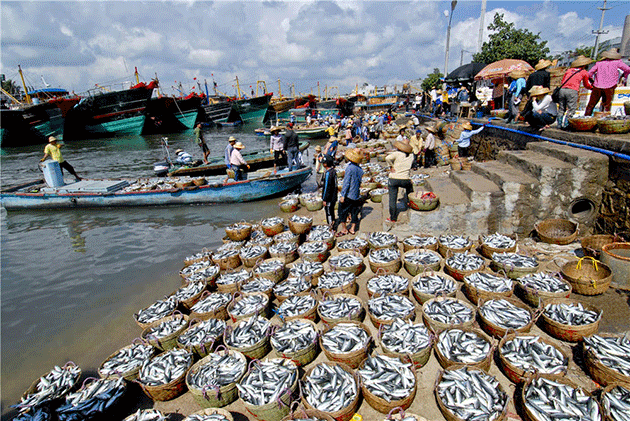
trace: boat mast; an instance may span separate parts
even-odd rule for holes
[[[322,99],[321,98],[321,94],[319,81],[317,82],[318,94],[318,98]]]
[[[140,83],[139,82],[139,75],[137,69],[137,67],[135,67],[135,72],[136,84]]]
[[[25,82],[23,74],[21,67],[21,65],[18,65],[19,72],[24,89],[26,100],[27,104],[30,104],[32,102],[25,84]]]
[[[238,99],[241,99],[242,95],[241,94],[240,86],[238,78],[238,76],[236,76],[236,83],[237,87]]]
[[[282,98],[281,90],[281,86],[280,79],[278,79],[278,97],[281,98]]]

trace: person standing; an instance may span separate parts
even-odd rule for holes
[[[234,136],[230,136],[228,140],[228,143],[225,149],[224,154],[224,160],[226,167],[226,171],[228,175],[228,179],[227,177],[225,181],[226,183],[231,175],[230,173],[233,171],[231,163],[231,155],[234,149],[234,146],[236,142],[236,138]]]
[[[399,130],[399,135],[397,136],[396,141],[397,141],[409,144],[409,139],[406,135],[406,129],[407,128],[403,127]]]
[[[527,73],[521,70],[510,72],[509,76],[513,79],[508,89],[508,104],[509,114],[506,123],[509,124],[513,122],[516,123],[518,120],[520,111],[519,109],[519,105],[522,99],[522,94],[526,86],[526,82],[525,77]]]
[[[280,134],[280,128],[275,126],[271,126],[270,130],[271,134],[270,139],[270,153],[272,153],[274,157],[274,174],[277,174],[277,169],[282,161],[284,157],[283,140]]]
[[[334,166],[334,160],[332,157],[324,155],[322,158],[322,164],[325,170],[323,182],[322,196],[327,222],[331,227],[335,221],[334,209],[337,201],[338,188],[337,190],[337,175]]]
[[[571,67],[565,72],[560,86],[558,108],[558,127],[565,129],[568,125],[568,119],[572,117],[577,109],[578,101],[578,95],[580,87],[580,83],[583,83],[584,87],[591,90],[593,89],[589,79],[589,75],[585,68],[593,61],[589,58],[581,55],[571,63]]]
[[[533,86],[529,93],[531,104],[525,109],[527,109],[523,116],[526,122],[534,129],[541,129],[552,124],[556,120],[557,112],[557,108],[551,97],[549,88],[547,88],[540,86]]]
[[[433,127],[427,127],[426,129],[428,133],[424,142],[424,168],[428,168],[436,164],[435,146],[436,144],[434,134],[436,133],[436,129]]]
[[[70,174],[74,176],[76,182],[81,181],[81,178],[77,174],[72,166],[66,161],[64,159],[61,153],[60,148],[64,145],[59,143],[53,135],[48,138],[48,143],[44,150],[44,155],[40,162],[44,162],[49,155],[53,160],[58,162],[60,166],[62,175],[63,175],[63,169],[66,169]]]
[[[403,142],[395,141],[394,146],[397,150],[386,156],[385,160],[390,167],[388,184],[389,198],[389,217],[385,222],[392,223],[397,222],[398,212],[397,206],[398,194],[398,188],[405,188],[404,202],[406,208],[408,201],[408,196],[413,190],[413,185],[410,176],[410,172],[413,162],[412,146]]]
[[[203,162],[208,165],[208,159],[207,159],[210,153],[210,152],[207,145],[204,140],[203,135],[203,133],[201,129],[202,125],[201,123],[198,123],[195,128],[194,130],[195,140],[197,144],[201,149],[203,154]]]
[[[293,171],[299,169],[299,156],[298,158],[299,150],[299,139],[297,134],[293,131],[294,124],[290,122],[287,125],[287,129],[283,137],[283,150],[286,151],[287,157],[287,163],[289,171]]]
[[[593,82],[593,88],[585,112],[585,116],[591,116],[594,108],[598,101],[602,99],[600,110],[610,112],[615,89],[619,81],[619,71],[623,72],[623,78],[627,77],[630,72],[630,67],[621,60],[621,55],[613,48],[601,54],[602,60],[596,63],[588,73]]]
[[[250,169],[250,167],[244,160],[240,151],[246,147],[240,142],[236,142],[234,145],[234,149],[231,154],[230,161],[231,167],[233,168],[235,175],[234,180],[237,181],[244,180],[246,179],[244,171],[245,171],[245,168]]]
[[[348,234],[355,235],[359,222],[358,216],[362,206],[362,200],[360,197],[360,186],[362,177],[364,172],[359,165],[362,159],[361,153],[356,149],[346,149],[345,156],[349,163],[346,168],[339,200],[339,214],[333,225],[333,230],[337,231],[338,227],[342,227],[341,231],[337,232],[336,235],[338,237]],[[346,221],[349,214],[351,217],[350,229],[346,228]]]
[[[315,156],[314,158],[315,164],[316,184],[318,188],[321,188],[323,184],[324,174],[326,170],[324,167],[323,163],[325,155],[322,152],[321,146],[317,145],[315,148]]]
[[[423,144],[422,131],[418,128],[415,133],[411,137],[409,143],[412,149],[413,156],[413,160],[412,169],[417,169],[420,165],[419,159]]]
[[[533,86],[541,86],[546,88],[550,88],[550,73],[546,69],[552,65],[551,61],[545,59],[541,59],[535,66],[535,72],[530,74],[526,82],[526,86],[525,93],[529,93]]]
[[[485,125],[484,125],[474,131],[470,122],[467,121],[461,125],[463,130],[459,137],[456,141],[458,145],[458,153],[459,157],[469,157],[470,139],[473,135],[480,133],[484,129]]]

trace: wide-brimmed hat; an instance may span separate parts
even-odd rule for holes
[[[546,59],[542,59],[536,64],[535,69],[535,70],[539,70],[544,69],[551,66],[552,64],[552,62]]]
[[[346,159],[356,164],[360,164],[363,159],[363,157],[359,150],[355,148],[350,148],[345,151],[344,155]]]
[[[592,63],[593,60],[582,55],[580,55],[571,63],[570,67],[574,68],[581,67],[588,65],[588,64]]]
[[[511,72],[507,75],[513,79],[523,78],[527,76],[528,76],[528,72],[525,70],[516,70]]]
[[[271,133],[278,131],[278,133],[281,129],[279,127],[275,126],[272,125],[270,128],[270,132],[273,132]]]
[[[184,152],[182,149],[177,149],[175,152],[175,154],[180,154],[178,153]]]
[[[436,128],[433,126],[428,126],[430,127],[426,127],[425,129],[430,132],[434,134],[436,134],[438,132],[437,128]]]
[[[315,146],[315,151],[320,152],[321,152],[322,149],[320,145],[316,145],[318,146]]]
[[[56,142],[57,140],[57,138],[53,136],[49,136],[48,141],[50,143]]]
[[[241,142],[236,142],[236,144],[234,146],[235,149],[243,149],[245,148],[245,144],[244,146]]]
[[[236,142],[237,140],[234,136],[230,136],[228,139],[228,142]]]
[[[542,95],[546,94],[550,92],[550,89],[542,86],[540,85],[535,85],[530,89],[529,94],[531,96],[535,96]]]
[[[620,54],[616,48],[612,48],[602,53],[601,56],[604,59],[608,59],[617,60],[622,58],[621,54]]]
[[[466,121],[461,125],[462,129],[467,130],[472,130],[473,128],[470,122]]]
[[[412,152],[412,147],[407,143],[399,141],[395,141],[393,144],[394,147],[400,151],[405,153],[408,154]]]

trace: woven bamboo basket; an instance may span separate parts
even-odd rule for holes
[[[317,298],[312,291],[306,295],[311,295],[315,300],[314,304],[311,308],[300,314],[293,316],[283,316],[284,320],[288,321],[296,319],[304,319],[309,320],[316,323],[317,317],[317,305],[318,303]]]
[[[550,374],[546,375],[536,374],[535,375],[528,377],[520,391],[519,399],[525,416],[523,421],[545,421],[539,418],[525,405],[526,399],[525,399],[527,391],[533,381],[541,377],[563,384],[575,389],[580,389],[588,396],[592,397],[592,394],[564,376],[554,375]],[[603,414],[602,413],[596,400],[599,414]]]
[[[630,119],[625,118],[621,119],[600,119],[596,122],[600,133],[605,134],[624,134],[630,132]]]
[[[364,324],[360,322],[352,320],[344,320],[324,327],[319,336],[319,343],[320,347],[324,352],[328,360],[332,362],[336,362],[345,364],[355,370],[359,365],[368,355],[371,347],[369,342],[372,338],[369,328]],[[357,325],[368,333],[368,339],[365,346],[353,351],[344,353],[336,353],[330,351],[322,345],[322,337],[330,330],[339,323],[351,323]]]
[[[153,323],[154,322],[145,323],[139,322],[137,319],[137,314],[149,307],[145,307],[144,309],[140,310],[140,312],[134,314],[134,319],[139,326],[144,330],[145,329]],[[170,312],[160,319],[160,320],[164,319],[164,318],[172,315],[177,309],[175,306]]]
[[[404,420],[409,421],[428,421],[427,419],[419,415],[404,411],[402,408],[394,408],[388,413],[387,417],[382,421],[400,421]]]
[[[436,298],[436,295],[428,294],[417,289],[414,286],[415,281],[420,277],[425,276],[430,273],[426,272],[417,275],[410,281],[410,285],[412,293],[414,297],[418,302],[421,305],[432,299]],[[449,275],[440,272],[438,275],[444,278],[451,280],[457,285],[456,279]],[[446,294],[438,294],[438,296],[448,297],[455,298],[457,290],[456,288],[455,290]]]
[[[230,317],[227,312],[227,307],[231,301],[229,301],[215,309],[208,312],[200,313],[192,311],[189,317],[192,319],[206,320],[210,318],[215,318],[221,320],[226,320]],[[205,291],[200,300],[203,300],[206,296],[210,294],[210,291]]]
[[[296,246],[289,251],[275,251],[270,249],[270,254],[272,258],[275,258],[283,260],[285,264],[291,263],[292,262],[296,260],[298,256],[297,247],[297,243],[291,243],[295,245]]]
[[[586,118],[569,118],[568,121],[569,126],[572,130],[579,131],[594,131],[597,127],[598,123],[598,119],[595,117],[590,117]]]
[[[598,259],[602,251],[603,246],[607,244],[613,243],[615,240],[615,236],[606,234],[601,234],[597,235],[594,235],[583,237],[580,241],[585,256],[589,256]]]
[[[137,379],[141,364],[136,367],[129,370],[127,372],[102,374],[104,363],[116,355],[120,350],[124,350],[132,348],[135,345],[133,344],[128,345],[109,355],[101,364],[97,370],[98,373],[101,378],[112,377],[122,377],[128,381],[133,381]],[[153,348],[153,351],[149,358],[151,358],[157,353],[157,349]],[[142,339],[137,338],[134,342],[138,340],[144,343],[147,343]],[[39,378],[35,381],[38,382]],[[35,391],[34,387],[32,390]]]
[[[332,230],[328,230],[327,234],[324,234],[320,236],[315,236],[311,235],[312,231],[306,238],[306,242],[323,241],[327,246],[330,251],[334,248],[336,243],[335,234]]]
[[[330,288],[325,288],[319,287],[320,293],[324,294],[328,293],[329,294],[338,294],[342,293],[345,294],[356,295],[358,290],[358,286],[356,276],[351,281],[338,287]]]
[[[312,283],[311,283],[307,281],[308,285],[308,288],[302,291],[296,292],[294,292],[289,295],[282,295],[276,292],[274,292],[275,296],[280,304],[288,298],[292,296],[301,296],[308,295],[311,293]],[[286,281],[281,281],[284,282]]]
[[[562,275],[572,286],[573,292],[583,295],[600,295],[607,291],[612,280],[612,270],[606,265],[598,261],[591,257],[584,257],[577,260],[572,260],[563,265],[562,270]],[[590,262],[583,263],[583,259],[590,259]]]
[[[203,284],[204,282],[204,287],[196,294],[184,300],[179,300],[179,305],[181,305],[185,310],[189,310],[200,298],[207,289],[207,284],[204,279]],[[177,292],[177,290],[170,294],[170,296],[171,296]]]
[[[435,346],[433,347],[434,353],[438,362],[444,369],[457,368],[464,366],[474,369],[478,369],[487,372],[489,371],[493,357],[495,348],[491,337],[478,328],[470,327],[460,328],[457,329],[469,333],[473,333],[484,340],[490,345],[488,352],[483,359],[478,362],[468,364],[451,360],[439,350],[438,345],[440,334],[444,334],[449,331],[447,330],[442,331],[437,337],[435,341]]]
[[[300,240],[300,236],[295,234],[289,230],[285,230],[273,236],[274,242],[275,244],[282,243],[280,242],[285,242],[299,244]]]
[[[377,203],[382,203],[383,196],[388,193],[378,190],[374,189],[375,190],[370,191],[370,198],[372,202]]]
[[[584,363],[591,378],[599,384],[605,386],[613,384],[620,384],[627,388],[630,388],[630,376],[627,376],[603,364],[592,351],[587,351],[584,346],[583,349]],[[623,335],[619,334],[599,333],[598,336],[607,337],[618,337]]]
[[[230,240],[235,241],[242,241],[246,239],[250,236],[252,229],[252,225],[243,221],[232,225],[225,228],[226,233]]]
[[[412,370],[414,374],[414,386],[407,397],[401,399],[387,400],[378,396],[371,392],[364,382],[360,375],[358,376],[361,380],[361,391],[364,398],[372,408],[381,413],[386,414],[390,413],[395,408],[407,409],[412,403],[416,395],[417,387],[416,371],[414,366],[412,365]],[[361,363],[360,368],[363,368],[367,358]]]
[[[366,267],[363,261],[363,256],[359,252],[353,251],[344,251],[337,254],[341,256],[346,254],[357,257],[361,260],[360,263],[350,266],[346,267],[333,265],[332,262],[328,262],[332,271],[344,271],[352,273],[358,277],[364,271]]]
[[[388,319],[380,318],[376,316],[370,311],[368,305],[368,314],[371,321],[374,326],[378,329],[383,325],[391,325],[394,321],[394,319]],[[415,305],[414,310],[402,317],[398,317],[405,321],[409,320],[414,321],[416,316],[415,311]]]
[[[572,292],[572,288],[570,284],[565,281],[562,281],[570,287],[566,292],[552,292],[540,291],[534,288],[524,285],[517,281],[515,290],[516,290],[518,294],[525,302],[534,307],[539,307],[541,300],[546,301],[550,299],[561,298],[568,298]]]
[[[410,236],[403,240],[402,243],[403,248],[403,252],[406,252],[411,250],[420,248],[429,250],[436,251],[438,250],[438,246],[437,241],[435,243],[429,244],[423,247],[419,246],[414,246],[407,243],[404,241],[408,238],[412,237]],[[415,234],[416,235],[420,237],[428,237],[430,236],[419,234],[421,235]]]
[[[552,244],[564,245],[572,243],[577,238],[578,232],[578,224],[564,219],[550,219],[537,223],[535,227],[539,237],[544,242]]]
[[[371,258],[372,250],[368,256],[368,261],[370,268],[373,273],[377,273],[380,269],[386,273],[398,273],[402,266],[402,260],[400,256],[396,259],[389,262],[383,263],[373,262]],[[398,251],[397,247],[395,250]]]
[[[602,411],[602,416],[604,421],[617,421],[615,417],[611,413],[604,403],[604,399],[607,394],[613,389],[618,386],[624,387],[627,390],[630,386],[617,383],[611,383],[606,386],[601,392],[600,397],[600,404]]]
[[[258,316],[267,317],[268,310],[269,304],[269,296],[264,293],[244,293],[238,292],[235,293],[231,302],[227,306],[227,311],[232,322],[237,323],[242,320],[258,315]],[[251,313],[242,315],[234,315],[232,311],[236,303],[247,296],[256,296],[263,297],[266,304],[262,307],[258,309]]]
[[[233,294],[239,291],[242,284],[252,278],[250,278],[242,280],[238,280],[235,282],[224,284],[226,283],[217,283],[217,291],[223,293],[231,293]],[[235,272],[231,269],[227,270],[226,269],[226,273],[230,273]]]
[[[286,200],[281,202],[280,202],[279,206],[283,212],[289,213],[297,211],[299,207],[298,202],[297,200]]]
[[[80,379],[82,374],[82,371],[79,367],[78,374],[74,380],[73,384],[65,391],[58,396],[52,399],[49,399],[45,401],[48,405],[55,405],[64,401],[64,396],[68,394],[71,391],[75,390],[79,384]],[[46,371],[46,373],[38,377],[33,381],[28,389],[22,394],[21,398],[24,399],[29,395],[37,393],[37,386],[39,383],[41,378],[50,373]],[[63,369],[64,368],[70,365],[77,367],[75,363],[70,361],[63,365]],[[139,369],[139,368],[135,371],[136,375]]]
[[[497,248],[489,246],[480,239],[480,254],[488,259],[492,259],[492,254],[496,253],[515,252],[517,247],[515,243],[512,247],[504,248]]]
[[[418,191],[412,193],[408,195],[409,207],[414,210],[419,211],[431,211],[437,208],[439,201],[439,197],[432,192]],[[423,198],[423,194],[428,196],[424,197]],[[430,193],[433,195],[428,195],[426,194]]]
[[[323,202],[321,198],[316,198],[308,201],[307,201],[305,206],[307,210],[312,212],[317,211],[323,209]]]
[[[483,263],[479,268],[471,270],[462,270],[451,267],[447,262],[447,258],[444,261],[444,271],[458,281],[463,281],[465,277],[473,273],[483,271],[486,267],[486,263]]]
[[[232,326],[228,326],[225,330],[223,336],[223,342],[229,350],[237,351],[241,353],[248,358],[252,360],[258,360],[262,358],[268,354],[271,348],[269,337],[269,332],[262,337],[258,342],[252,345],[248,346],[240,347],[236,347],[229,344],[229,341],[226,340],[228,336],[231,332],[233,328]]]
[[[260,279],[265,279],[263,280],[271,281],[267,278],[262,278],[258,277],[256,278],[252,278],[250,281],[246,282],[241,285],[241,292],[246,293],[262,293],[268,296],[271,302],[273,298],[272,296],[273,292],[273,288],[274,284],[270,284],[267,288],[263,290],[247,291],[245,287],[248,283],[256,281],[257,278]]]
[[[473,326],[475,322],[476,308],[462,300],[456,298],[446,297],[435,297],[425,302],[422,307],[422,315],[423,321],[427,327],[431,329],[434,332],[438,333],[444,330],[452,328],[467,328]],[[431,318],[426,314],[426,310],[432,301],[440,301],[443,300],[455,300],[471,310],[472,311],[472,315],[471,319],[462,323],[450,324],[445,323],[435,320]]]
[[[440,254],[434,251],[426,249],[413,249],[408,251],[403,254],[402,259],[405,269],[410,275],[414,277],[419,274],[426,270],[439,271],[443,260]],[[411,262],[408,259],[408,255],[414,254],[419,252],[434,255],[439,259],[438,262],[430,265],[423,265]]]
[[[301,251],[298,246],[298,254],[303,261],[314,262],[318,262],[323,263],[328,259],[330,255],[330,251],[326,243],[321,241],[316,242],[321,244],[325,246],[324,251],[320,252],[311,252],[309,253]]]
[[[495,297],[507,301],[517,307],[526,310],[530,316],[530,321],[524,325],[516,329],[500,326],[494,323],[483,315],[480,309],[488,299],[481,298],[479,301],[477,314],[479,318],[479,324],[484,331],[496,338],[500,338],[510,331],[514,331],[518,333],[526,333],[530,331],[532,326],[533,326],[540,315],[540,309],[536,311],[532,311],[532,309],[521,301],[514,298],[502,297]]]
[[[535,267],[516,267],[512,265],[508,265],[501,263],[492,260],[491,267],[497,272],[501,271],[505,273],[507,277],[513,279],[517,279],[522,277],[539,271],[540,264],[539,266],[538,262]]]
[[[213,255],[213,262],[220,267],[221,270],[226,270],[233,269],[241,265],[241,261],[240,256],[238,250],[232,250],[227,256],[223,257],[219,257],[219,255]]]
[[[460,171],[463,169],[462,166],[462,161],[458,158],[460,157],[453,157],[449,159],[449,163],[451,167],[452,170],[456,171]]]
[[[141,338],[145,340],[150,344],[159,350],[166,351],[175,348],[177,345],[177,339],[188,327],[189,316],[180,314],[175,314],[149,324],[144,330],[141,335]],[[150,329],[154,328],[167,321],[171,321],[177,318],[181,318],[186,322],[176,331],[162,338],[158,338],[149,333]]]
[[[238,390],[235,385],[241,380],[245,373],[245,368],[240,374],[234,382],[228,384],[215,389],[199,389],[190,385],[190,377],[210,361],[213,355],[210,355],[203,358],[191,367],[186,376],[186,385],[194,399],[202,408],[219,408],[228,405],[238,399]],[[247,359],[242,353],[232,350],[224,350],[215,352],[221,356],[230,355],[235,357],[242,361],[245,367],[247,366]]]
[[[365,257],[369,251],[369,247],[367,243],[356,248],[351,248],[349,244],[352,244],[347,242],[349,240],[345,240],[338,243],[337,244],[337,250],[340,252],[351,251],[355,251],[359,253],[363,256]]]
[[[368,245],[370,250],[376,250],[384,248],[393,248],[397,249],[398,240],[399,239],[395,236],[391,237],[388,237],[387,243],[383,244],[379,244],[375,243],[368,237],[367,242],[368,240]],[[393,242],[390,240],[394,240]]]
[[[512,288],[508,291],[503,292],[488,291],[478,288],[474,285],[469,282],[468,277],[464,277],[463,282],[462,290],[468,299],[474,304],[478,304],[479,301],[483,299],[484,300],[496,298],[506,298],[512,296],[515,288],[515,282],[512,283]]]
[[[438,252],[445,258],[449,256],[452,254],[458,253],[462,253],[469,250],[473,248],[473,242],[471,241],[469,245],[465,247],[461,248],[452,248],[445,245],[440,242],[438,237]]]
[[[313,361],[317,357],[318,351],[318,340],[317,335],[313,342],[304,348],[293,352],[280,352],[272,346],[274,353],[280,358],[285,358],[290,360],[294,362],[296,366],[301,367],[306,365]],[[303,318],[294,318],[293,320],[300,320],[311,325],[317,332],[316,324],[311,320]]]
[[[575,326],[562,324],[548,317],[543,311],[540,318],[542,321],[541,325],[544,330],[552,336],[558,339],[569,342],[578,342],[585,336],[591,335],[597,332],[598,330],[601,317],[596,322],[585,325]],[[552,304],[567,303],[565,304],[579,303],[579,301],[565,298],[545,299],[542,304],[543,309],[547,306]],[[601,315],[601,310],[594,306],[586,303],[581,303],[585,309],[597,312]]]
[[[430,342],[428,346],[419,350],[412,354],[407,353],[405,354],[394,351],[386,347],[382,341],[382,330],[380,327],[377,336],[377,342],[380,346],[383,354],[389,356],[395,357],[406,363],[413,363],[416,369],[423,367],[428,361],[430,357],[432,348],[435,341],[435,336],[431,333],[429,334]]]
[[[360,390],[360,382],[358,374],[349,365],[342,362],[331,361],[329,362],[323,362],[319,364],[325,364],[331,366],[338,366],[353,376],[357,387],[357,394],[353,401],[346,407],[334,412],[322,412],[337,421],[350,421],[359,408]],[[307,409],[318,410],[311,405],[310,405],[304,396],[302,396],[302,403]],[[309,376],[315,365],[307,370],[303,378],[303,382]]]
[[[185,334],[188,329],[194,328],[197,322],[203,322],[199,319],[194,319],[190,318],[188,328],[178,337],[177,342],[177,347],[185,349],[201,358],[205,357],[221,345],[222,341],[222,331],[218,336],[213,339],[203,343],[195,344],[191,346],[184,346],[179,340],[181,336]]]
[[[250,268],[254,267],[259,260],[264,259],[268,256],[268,249],[263,247],[264,250],[261,251],[256,255],[252,257],[245,257],[240,253],[239,252],[239,256],[243,265],[249,268]]]
[[[521,368],[516,366],[506,359],[501,350],[506,342],[510,341],[517,337],[532,336],[531,334],[510,332],[505,335],[501,338],[497,347],[498,361],[500,367],[505,375],[515,384],[520,384],[526,381],[532,375],[532,371],[526,371]],[[567,363],[570,361],[571,355],[567,352],[539,334],[537,341],[544,343],[553,347],[563,355]],[[567,371],[567,367],[565,366],[562,372],[558,374],[564,376]]]
[[[256,277],[266,278],[272,280],[275,284],[281,280],[285,278],[286,272],[286,268],[284,265],[284,260],[277,258],[271,258],[257,263],[252,270],[253,275],[254,273]],[[263,272],[259,270],[256,270],[260,263],[267,262],[271,261],[278,261],[282,263],[282,267],[276,270],[272,271]]]
[[[306,223],[296,222],[292,221],[289,217],[288,224],[289,228],[294,234],[299,235],[306,234],[311,228],[313,224],[312,218],[311,217],[310,223]]]
[[[233,421],[233,418],[230,412],[226,410],[219,408],[206,408],[199,411],[197,411],[190,415],[210,415],[217,414],[221,415],[226,418],[227,421]],[[189,417],[185,417],[183,421],[189,421]]]
[[[267,421],[278,421],[287,416],[290,411],[291,398],[296,392],[298,385],[298,377],[296,373],[295,380],[290,387],[286,389],[280,394],[278,399],[263,405],[254,405],[240,398],[247,411],[253,415],[256,420]],[[250,362],[250,372],[252,363]]]
[[[186,384],[185,380],[188,370],[192,364],[192,361],[187,370],[178,377],[166,384],[160,385],[146,385],[139,380],[138,382],[146,395],[154,401],[166,401],[171,400],[182,394],[186,391]],[[158,354],[157,357],[163,354]]]
[[[282,222],[277,223],[273,225],[267,226],[262,223],[266,220],[262,219],[264,220],[261,220],[260,226],[264,234],[270,237],[272,237],[284,231],[284,223]]]
[[[182,189],[194,186],[194,185],[193,181],[178,181],[174,183],[175,188],[178,189]]]
[[[212,254],[208,249],[204,247],[201,252],[201,253],[205,254],[201,257],[190,259],[186,258],[184,261],[184,267],[190,266],[190,265],[201,262],[206,261],[211,261],[211,258]]]
[[[322,315],[322,314],[319,310],[319,304],[317,307],[317,313],[319,317],[322,321],[325,326],[330,326],[342,321],[346,321],[350,320],[359,322],[363,321],[366,313],[365,306],[363,302],[358,296],[350,294],[342,293],[331,294],[325,293],[320,301],[321,303],[326,297],[333,298],[342,297],[354,299],[360,303],[361,307],[360,311],[357,313],[353,313],[344,318],[340,319],[330,318]]]

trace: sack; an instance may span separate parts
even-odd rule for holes
[[[560,99],[559,96],[561,87],[556,87],[558,88],[555,88],[551,96],[554,103],[559,103]]]

